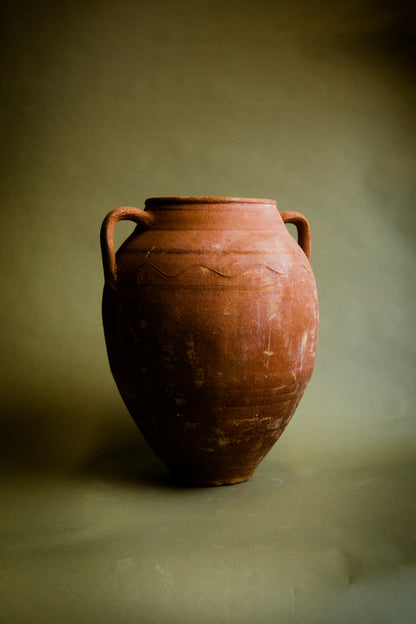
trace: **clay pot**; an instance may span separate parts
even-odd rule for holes
[[[104,219],[101,236],[105,281],[103,300],[103,321],[110,366],[123,400],[148,443],[177,477],[188,482],[211,485],[236,483],[248,479],[282,433],[294,413],[312,373],[315,357],[318,326],[318,306],[315,282],[310,263],[310,229],[306,218],[295,212],[278,212],[274,200],[203,197],[148,198],[145,210],[127,207],[114,210]],[[116,222],[126,219],[134,221],[138,226],[114,255],[113,232]],[[298,233],[298,245],[286,228],[284,223],[295,223]]]

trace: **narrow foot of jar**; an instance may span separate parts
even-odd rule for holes
[[[212,477],[199,477],[180,474],[173,472],[173,479],[179,484],[190,487],[213,487],[231,485],[242,483],[250,479],[253,475],[253,473],[240,476],[226,477],[220,477],[216,478]]]

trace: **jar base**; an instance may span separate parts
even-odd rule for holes
[[[174,481],[179,484],[186,487],[214,487],[231,485],[235,485],[247,481],[252,477],[254,472],[240,476],[226,477],[201,477],[185,475],[174,471],[171,471]]]

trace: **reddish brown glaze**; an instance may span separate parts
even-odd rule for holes
[[[145,211],[134,208],[119,208],[109,213],[103,222],[101,238],[105,278],[103,302],[103,320],[109,361],[118,388],[128,409],[150,446],[178,477],[189,482],[214,485],[235,483],[247,480],[281,434],[294,413],[312,373],[315,357],[318,326],[318,306],[315,282],[310,263],[310,230],[307,220],[297,212],[278,212],[274,200],[204,197],[174,197],[147,199]],[[114,256],[113,229],[120,219],[129,219],[137,223],[136,229]],[[296,223],[299,245],[288,232],[283,222]]]

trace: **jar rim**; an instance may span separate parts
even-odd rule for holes
[[[176,204],[217,204],[230,203],[253,204],[265,204],[275,206],[277,206],[277,202],[273,200],[269,199],[246,198],[238,197],[227,197],[205,196],[168,196],[166,197],[153,197],[146,199],[145,204],[146,207]]]

